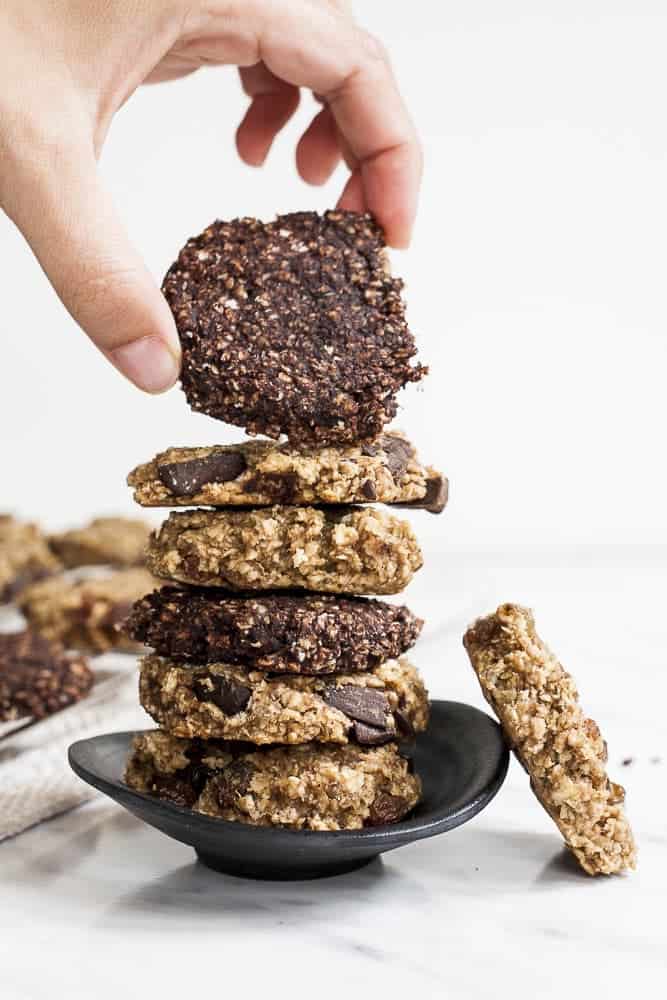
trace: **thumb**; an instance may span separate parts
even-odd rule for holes
[[[73,149],[50,149],[45,156],[36,156],[16,170],[8,212],[27,240],[59,297],[74,319],[113,365],[139,388],[156,394],[170,388],[178,378],[181,352],[173,318],[167,303],[129,239],[115,212],[110,196],[101,184],[94,156],[90,152]]]

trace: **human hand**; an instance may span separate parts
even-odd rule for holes
[[[351,171],[338,207],[371,211],[385,229],[389,245],[407,245],[416,209],[422,153],[381,44],[356,26],[344,0],[51,0],[3,0],[0,10],[0,205],[22,232],[65,306],[105,356],[138,387],[151,392],[164,391],[178,378],[180,347],[171,312],[120,222],[98,174],[97,161],[113,116],[141,83],[175,79],[208,64],[236,64],[251,103],[237,133],[237,151],[248,164],[262,164],[273,139],[297,108],[300,87],[312,90],[324,104],[298,143],[296,157],[300,175],[310,183],[324,183],[343,155]]]

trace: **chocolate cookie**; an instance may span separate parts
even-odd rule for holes
[[[134,789],[211,816],[252,825],[315,830],[341,830],[383,825],[399,821],[418,803],[421,793],[421,783],[406,760],[390,745],[373,748],[308,744],[283,748],[263,749],[214,741],[204,742],[175,738],[156,730],[135,737],[125,776],[126,783]]]
[[[495,613],[479,620],[465,633],[464,642],[484,695],[497,714],[510,745],[529,775],[532,789],[561,832],[568,847],[588,874],[609,874],[635,867],[635,843],[623,806],[624,789],[608,779],[605,765],[607,757],[606,745],[595,722],[585,716],[580,706],[574,681],[538,636],[532,612],[517,605],[503,604]]]
[[[73,581],[64,576],[55,577],[27,588],[20,597],[19,607],[31,625],[49,639],[60,641],[69,648],[103,652],[112,648],[129,651],[138,650],[140,646],[132,641],[120,628],[135,602],[159,584],[146,570],[137,568],[116,571],[99,578]]]
[[[397,411],[395,393],[407,383],[421,380],[427,369],[409,363],[417,350],[405,319],[400,282],[388,273],[382,232],[369,215],[330,211],[321,216],[313,212],[292,213],[267,224],[251,218],[215,223],[187,243],[164,279],[163,290],[174,315],[183,350],[182,386],[192,409],[275,439],[284,433],[292,444],[345,444],[375,438]]]
[[[185,448],[171,448],[133,470],[128,477],[128,484],[134,488],[134,500],[144,506],[261,506],[275,504],[341,504],[377,502],[406,505],[439,514],[447,502],[447,480],[435,469],[421,466],[414,448],[406,438],[397,432],[387,432],[373,442],[345,447],[303,448],[266,441],[245,441],[237,445]]]
[[[72,568],[102,564],[118,567],[131,567],[143,564],[146,544],[150,533],[150,527],[145,521],[121,517],[100,517],[93,520],[85,526],[58,534],[54,534],[49,537],[49,546],[66,568]]]
[[[408,523],[375,508],[326,508],[276,506],[246,510],[190,511],[172,512],[159,531],[151,537],[147,553],[147,566],[158,577],[201,586],[213,586],[242,591],[292,588],[350,594],[392,594],[402,591],[422,563],[421,551]]]
[[[60,570],[61,564],[50,551],[45,538],[36,524],[20,521],[8,514],[2,514],[0,518],[0,604],[12,602],[26,586],[45,578]]]
[[[140,698],[143,707],[161,727],[176,736],[248,741],[256,744],[322,742],[377,745],[425,730],[428,720],[428,696],[417,670],[405,659],[388,661],[370,671],[321,677],[286,674],[277,676],[223,663],[198,666],[148,655],[141,661]]]
[[[82,699],[89,691],[93,682],[93,674],[84,657],[67,657],[61,645],[49,641],[32,629],[17,633],[0,633],[0,722],[7,722],[22,718],[42,718]]]
[[[406,608],[368,599],[316,594],[273,594],[230,596],[215,589],[163,588],[146,596],[135,605],[123,628],[129,636],[150,646],[160,655],[202,664],[222,662],[275,673],[323,674],[337,671],[356,672],[367,670],[403,653],[415,643],[423,623]]]

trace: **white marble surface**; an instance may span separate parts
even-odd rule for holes
[[[438,561],[433,555],[406,597],[430,622],[415,654],[434,695],[482,703],[459,639],[467,621],[508,598],[533,605],[542,633],[577,677],[585,706],[600,723],[610,746],[610,770],[627,788],[629,809],[640,845],[640,871],[628,877],[594,880],[580,873],[560,845],[555,829],[532,797],[520,767],[513,763],[505,786],[488,809],[468,825],[449,834],[399,850],[359,872],[319,882],[282,884],[244,881],[216,874],[195,863],[191,849],[167,839],[103,798],[0,845],[2,904],[0,911],[0,996],[9,1000],[151,997],[336,997],[370,993],[374,996],[557,998],[563,996],[658,996],[665,973],[667,892],[664,719],[666,683],[665,558],[658,550],[592,550],[565,553],[531,552],[520,557],[458,552]]]

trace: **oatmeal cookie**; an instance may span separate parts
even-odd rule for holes
[[[23,522],[8,514],[1,514],[0,519],[0,604],[8,603],[14,600],[25,587],[57,572],[62,568],[60,563],[50,551],[44,536],[36,524]]]
[[[406,438],[397,432],[387,432],[373,442],[344,447],[296,448],[286,443],[247,440],[236,445],[184,448],[171,448],[133,470],[128,477],[136,502],[147,507],[174,506],[263,506],[276,504],[351,504],[375,501],[390,504],[402,504],[440,514],[447,502],[448,482],[438,471],[420,464],[414,448]]]
[[[289,747],[259,748],[214,741],[204,742],[175,738],[156,730],[135,737],[125,776],[126,783],[134,789],[211,816],[252,825],[314,830],[339,830],[378,826],[398,822],[418,803],[421,793],[421,783],[409,764],[392,745],[370,748],[308,744]]]
[[[19,605],[29,624],[49,639],[60,641],[69,648],[103,652],[112,648],[129,651],[140,649],[140,645],[131,640],[120,628],[134,603],[159,584],[145,569],[136,568],[117,571],[100,578],[73,581],[64,576],[55,577],[27,588],[20,597]]]
[[[48,539],[50,548],[67,569],[91,565],[105,564],[117,567],[131,567],[143,564],[146,545],[151,530],[149,525],[141,520],[119,517],[99,517],[83,527],[52,535]]]
[[[277,676],[222,663],[197,666],[148,655],[141,661],[140,698],[142,706],[161,727],[176,736],[248,741],[255,744],[320,742],[345,743],[352,741],[366,745],[376,745],[426,729],[429,709],[427,692],[415,668],[404,658],[388,661],[372,670],[356,674],[316,677],[291,674]]]
[[[400,282],[389,274],[382,231],[369,215],[329,211],[322,215],[312,212],[291,213],[266,224],[250,217],[214,223],[198,236],[189,240],[165,278],[162,288],[174,315],[183,350],[182,386],[192,409],[275,439],[284,433],[292,444],[346,444],[375,438],[396,412],[396,392],[407,383],[421,380],[427,369],[410,363],[417,350],[406,322]]]
[[[129,636],[153,648],[158,655],[202,664],[222,662],[275,673],[325,674],[335,672],[358,672],[370,669],[403,653],[415,643],[423,624],[408,608],[365,598],[314,594],[274,593],[230,595],[215,589],[170,588],[165,587],[148,595],[136,603],[123,628]]]
[[[93,674],[85,658],[67,656],[61,644],[50,642],[32,629],[17,633],[0,633],[0,723],[28,717],[38,719],[50,715],[82,699],[89,691],[93,682]]]
[[[465,634],[464,643],[486,698],[498,716],[508,741],[527,772],[536,796],[557,825],[568,846],[588,874],[609,874],[635,867],[635,843],[623,807],[624,789],[610,781],[606,771],[606,747],[597,725],[582,712],[574,682],[537,634],[532,612],[517,605],[503,604],[495,613],[477,621]]]
[[[147,566],[158,577],[201,586],[214,586],[232,590],[262,590],[291,588],[350,594],[391,594],[400,592],[410,581],[414,572],[422,565],[421,551],[408,523],[376,508],[327,508],[275,506],[248,510],[188,511],[171,513],[158,532],[152,535],[147,552]]]

